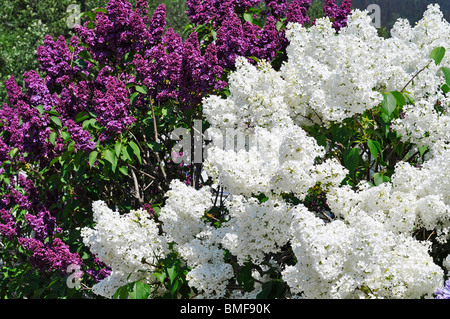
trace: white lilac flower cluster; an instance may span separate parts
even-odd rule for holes
[[[295,266],[287,266],[283,272],[283,276],[293,293],[302,293],[309,298],[360,298],[371,297],[394,298],[419,298],[432,292],[442,284],[442,271],[439,266],[434,264],[428,253],[428,246],[404,234],[397,234],[385,230],[383,224],[363,212],[359,211],[344,221],[338,220],[328,224],[324,223],[305,208],[301,207],[296,212],[291,228],[292,246],[298,261]]]
[[[178,181],[172,181],[167,201],[159,216],[164,234],[158,238],[155,224],[146,220],[137,225],[132,218],[119,217],[97,202],[95,208],[98,224],[94,230],[84,230],[85,243],[118,274],[135,273],[138,269],[152,271],[137,260],[166,252],[166,242],[175,242],[174,248],[191,269],[187,276],[190,286],[196,288],[200,297],[214,298],[239,295],[226,289],[234,277],[233,267],[224,258],[226,252],[234,256],[240,266],[249,261],[263,268],[268,267],[268,259],[289,243],[297,264],[287,266],[271,260],[269,264],[280,273],[294,297],[319,298],[413,298],[430,297],[443,284],[444,272],[431,258],[429,244],[417,240],[411,235],[418,228],[436,231],[441,242],[447,242],[450,227],[450,151],[445,150],[448,140],[448,114],[436,112],[434,105],[438,99],[445,106],[450,102],[439,88],[446,81],[438,66],[430,62],[430,51],[439,45],[450,49],[450,26],[443,18],[438,6],[432,4],[414,28],[405,19],[397,22],[389,39],[379,37],[366,11],[353,11],[346,27],[336,34],[328,18],[318,19],[315,25],[307,29],[294,23],[288,26],[288,61],[277,72],[265,61],[256,66],[241,58],[237,59],[236,70],[230,76],[230,96],[225,99],[215,96],[206,97],[203,104],[204,115],[212,128],[208,133],[214,142],[207,150],[204,168],[209,176],[230,195],[225,203],[227,219],[218,229],[208,223],[205,214],[213,205],[212,186],[196,190]],[[379,105],[383,98],[381,92],[405,89],[417,100],[415,105],[404,109],[404,118],[393,124],[405,140],[433,147],[430,159],[420,168],[403,162],[398,163],[391,182],[375,186],[362,183],[357,191],[341,184],[348,171],[335,159],[325,159],[326,152],[302,127],[314,123],[326,126],[333,121],[339,122]],[[303,205],[285,201],[283,194],[293,194],[302,201],[314,185],[319,185],[327,192],[327,202],[336,219],[325,222]],[[259,288],[245,296],[254,296],[268,278],[255,273]],[[441,63],[450,65],[448,55]],[[260,202],[261,193],[267,198]],[[109,279],[99,287],[107,286]],[[446,258],[443,265],[450,265]]]
[[[97,201],[93,203],[93,217],[96,224],[94,228],[82,228],[81,234],[84,243],[90,250],[94,254],[103,262],[111,268],[111,274],[107,277],[92,287],[93,292],[103,297],[112,298],[117,289],[127,284],[138,280],[150,278],[156,267],[160,259],[166,255],[169,247],[165,237],[159,235],[158,225],[150,217],[147,211],[143,210],[137,210],[121,215],[119,212],[111,210],[103,201]]]
[[[321,146],[300,127],[292,123],[288,126],[268,128],[257,127],[251,131],[250,139],[255,140],[250,146],[249,150],[242,148],[236,149],[227,147],[223,148],[221,143],[214,144],[207,149],[207,154],[204,165],[205,169],[209,176],[221,182],[227,191],[233,194],[248,196],[273,193],[278,194],[289,192],[296,194],[300,198],[304,198],[308,190],[319,182],[328,185],[339,184],[348,172],[333,159],[327,160],[320,164],[315,163],[316,159],[324,156],[326,150]],[[236,129],[238,135],[245,136],[245,130]],[[226,141],[235,142],[232,138]]]
[[[450,141],[450,119],[447,108],[450,102],[449,98],[440,87],[445,82],[443,73],[440,69],[441,66],[450,67],[450,56],[447,53],[439,66],[432,63],[415,79],[414,83],[407,88],[413,95],[416,101],[415,105],[407,105],[404,109],[404,118],[396,120],[392,127],[402,135],[402,139],[433,148],[437,144],[441,146]],[[397,52],[395,64],[413,68],[411,62],[416,64],[421,70],[427,62],[427,56],[434,48],[443,47],[448,51],[450,50],[450,25],[443,17],[438,5],[430,5],[423,18],[413,27],[405,20],[399,20],[393,27],[391,40],[387,41],[391,48],[402,47],[402,50],[389,50],[388,57],[392,57],[391,52]],[[436,108],[442,105],[442,109]]]

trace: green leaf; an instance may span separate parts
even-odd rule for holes
[[[436,65],[439,65],[442,61],[445,55],[446,51],[447,50],[443,47],[438,47],[434,49],[433,49],[430,54],[430,58],[434,60]]]
[[[262,285],[262,289],[260,293],[256,296],[256,299],[276,299],[281,298],[284,294],[286,290],[286,286],[283,282],[276,280],[266,282]]]
[[[419,146],[418,149],[419,152],[422,157],[424,154],[428,149],[429,148],[425,145],[421,145],[423,146]]]
[[[115,293],[113,297],[113,299],[128,299],[128,290],[127,286],[123,286],[123,287],[118,288]]]
[[[97,8],[96,7],[95,12],[100,12],[107,13],[107,9],[105,8],[103,8],[99,7],[101,8]]]
[[[398,91],[394,91],[390,93],[395,97],[398,106],[403,106],[407,104],[407,99],[404,94]]]
[[[128,167],[126,166],[121,166],[119,169],[119,170],[123,175],[128,176]]]
[[[126,147],[122,147],[121,154],[120,159],[121,157],[121,160],[126,162],[127,161],[131,160],[130,153],[129,155],[128,149],[130,148]]]
[[[56,132],[51,132],[49,136],[49,142],[53,145],[55,145],[56,140],[56,136],[57,136]]]
[[[166,273],[153,273],[153,274],[158,280],[159,281],[163,284],[164,284],[164,282],[167,276]]]
[[[269,196],[268,198],[265,194],[262,193],[257,197],[260,204],[261,204],[269,200]]]
[[[405,93],[403,93],[406,98],[407,98],[408,102],[408,103],[413,105],[415,104],[415,100],[413,96],[409,93],[403,92]]]
[[[249,22],[251,25],[253,22],[253,14],[251,13],[244,13],[243,17],[245,21]]]
[[[115,145],[115,151],[116,157],[120,157],[118,156],[120,155],[122,146],[120,141],[118,140]]]
[[[161,151],[162,149],[162,144],[156,142],[152,142],[147,144],[150,149],[155,152]]]
[[[112,167],[112,171],[115,172],[117,165],[117,158],[114,151],[110,149],[108,149],[103,152],[104,159],[111,163]]]
[[[135,142],[131,141],[130,140],[129,145],[132,148],[133,152],[138,159],[141,164],[142,164],[142,161],[140,153],[141,153],[139,148],[137,144]]]
[[[12,158],[14,158],[17,153],[18,153],[19,149],[18,148],[14,148],[7,154]]]
[[[121,62],[124,63],[128,63],[132,61],[134,56],[131,52],[127,52],[123,57]]]
[[[87,119],[90,117],[89,113],[85,111],[83,111],[79,113],[75,116],[75,122],[78,123]]]
[[[51,119],[57,126],[62,127],[62,123],[60,118],[56,116],[51,116]]]
[[[250,263],[246,263],[240,270],[237,279],[237,281],[241,286],[245,292],[249,292],[253,290],[255,280],[254,279],[252,275],[252,264]]]
[[[98,152],[96,151],[92,151],[89,156],[89,163],[91,167],[93,166],[97,158],[98,154]]]
[[[379,142],[375,141],[369,139],[367,144],[368,144],[369,149],[374,159],[377,159],[379,153],[379,149],[381,152],[381,147]]]
[[[167,272],[169,276],[170,282],[172,284],[174,280],[175,280],[178,275],[178,274],[176,270],[175,265],[167,269]]]
[[[127,285],[129,286],[128,287],[128,293],[131,299],[148,299],[148,298],[150,294],[151,290],[150,286],[139,281]]]
[[[170,290],[171,295],[175,295],[177,291],[179,285],[179,281],[177,280],[172,284],[170,285],[172,286]]]
[[[277,21],[276,23],[276,27],[277,31],[280,31],[282,28],[284,24],[282,21]]]
[[[87,61],[93,62],[93,59],[89,51],[87,50],[82,50],[79,54],[78,52],[78,56],[83,59]]]
[[[450,68],[446,67],[441,67],[441,69],[444,74],[446,82],[447,85],[450,86]]]
[[[349,171],[351,176],[355,173],[357,169],[359,164],[360,152],[358,148],[353,148],[351,149],[347,149],[344,153],[344,162],[345,166]]]
[[[60,133],[62,138],[63,138],[65,142],[69,141],[70,139],[70,135],[69,133],[65,131],[61,131]]]
[[[377,173],[373,175],[375,186],[382,185],[380,184],[386,183],[390,181],[390,179],[389,177],[379,173]]]
[[[39,105],[37,106],[36,107],[36,108],[42,116],[43,112],[44,113],[43,105]]]
[[[384,97],[382,104],[381,104],[383,109],[387,114],[389,117],[393,113],[397,106],[397,100],[394,95],[393,95],[390,93],[383,93],[383,97]]]
[[[94,20],[96,16],[96,14],[94,12],[90,11],[84,11],[86,12],[82,12],[80,16],[83,17],[87,17],[91,20]]]
[[[136,86],[135,88],[137,92],[139,92],[146,95],[148,91],[147,87],[145,86]]]
[[[77,60],[73,61],[75,65],[76,66],[82,69],[85,69],[86,65],[86,61],[84,59],[78,58],[80,59],[75,59]]]
[[[134,106],[136,102],[136,98],[138,97],[139,93],[140,92],[135,92],[131,95],[130,100],[131,107],[132,106]]]

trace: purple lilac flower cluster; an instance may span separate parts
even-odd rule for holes
[[[0,236],[4,236],[10,239],[17,237],[18,241],[23,247],[31,252],[30,261],[37,269],[44,271],[58,270],[65,275],[68,265],[73,264],[81,265],[82,261],[80,257],[77,253],[72,253],[67,245],[59,238],[55,236],[61,233],[62,229],[56,226],[56,220],[44,206],[37,199],[38,192],[33,182],[20,173],[16,180],[12,180],[10,185],[7,185],[7,190],[3,195],[0,201]],[[17,221],[14,216],[18,215],[20,211],[25,211],[24,221]]]
[[[8,138],[4,135],[3,143],[12,148],[17,148],[20,154],[28,153],[28,160],[45,160],[51,151],[49,144],[47,141],[50,132],[49,128],[50,118],[48,114],[41,115],[36,106],[43,103],[50,107],[54,100],[54,96],[52,96],[40,80],[41,80],[35,71],[25,72],[24,78],[25,86],[28,90],[26,94],[22,92],[21,88],[17,86],[14,77],[4,82],[9,96],[9,104],[4,104],[0,111],[0,122],[3,132],[7,133]]]
[[[77,32],[83,42],[89,45],[88,50],[94,59],[113,68],[127,56],[131,55],[134,59],[130,62],[135,66],[137,78],[129,77],[120,83],[111,79],[109,86],[116,86],[113,90],[106,89],[110,92],[119,91],[126,93],[120,86],[129,84],[137,80],[148,88],[148,94],[158,101],[165,101],[169,99],[177,100],[182,110],[190,109],[199,105],[202,96],[210,90],[223,89],[227,84],[221,80],[223,69],[220,65],[216,55],[216,49],[214,45],[207,49],[205,55],[200,52],[198,39],[194,33],[184,44],[180,35],[175,33],[172,28],[165,29],[166,25],[165,4],[159,5],[149,20],[145,15],[147,11],[146,1],[137,2],[136,11],[126,0],[111,0],[108,5],[107,12],[98,12],[94,26],[86,24],[78,28]],[[125,118],[124,125],[129,126],[133,121],[122,114],[125,109],[117,105],[126,106],[124,99],[120,99],[121,103],[111,103],[111,96],[101,98],[96,91],[94,105],[101,105],[98,114],[107,114],[110,109],[120,118]],[[121,131],[124,127],[113,127],[110,131]],[[136,102],[137,108],[143,104],[140,97]],[[108,116],[109,123],[115,116]],[[107,104],[105,99],[110,99]]]
[[[220,27],[223,21],[226,21],[227,17],[238,10],[246,10],[261,3],[262,0],[193,0],[187,0],[186,2],[188,19],[196,25],[205,24],[212,22],[215,28]]]
[[[347,25],[347,19],[351,12],[351,0],[343,0],[340,6],[336,5],[335,0],[325,0],[324,7],[324,12],[326,16],[330,17],[333,21],[333,27],[338,31]]]
[[[266,8],[264,12],[267,16],[263,28],[248,21],[242,21],[237,12],[243,12],[256,5],[263,4],[262,0],[245,1],[233,0],[222,1],[216,0],[188,0],[186,3],[188,8],[187,13],[191,22],[195,25],[211,23],[217,31],[217,49],[220,65],[226,68],[232,68],[237,56],[253,57],[270,61],[275,58],[278,52],[284,52],[288,43],[285,37],[284,29],[276,25],[282,23],[286,24],[291,22],[303,25],[310,22],[308,11],[311,5],[311,0],[268,0],[264,1]],[[344,0],[341,6],[336,5],[334,0],[326,0],[324,7],[325,14],[332,19],[334,28],[338,31],[344,26],[351,9],[351,0]]]
[[[83,70],[78,66],[72,64],[74,60],[83,49],[83,47],[79,46],[79,40],[77,37],[73,37],[70,41],[70,49],[64,37],[60,36],[55,40],[50,35],[46,35],[44,39],[44,45],[38,46],[36,50],[37,57],[41,70],[45,72],[46,74],[45,82],[48,87],[52,87],[55,85],[65,86],[74,78],[77,73]]]
[[[439,289],[435,292],[435,299],[450,299],[450,280],[446,280],[445,283],[444,287],[443,287]]]
[[[265,26],[261,28],[246,21],[243,24],[236,13],[232,13],[223,23],[217,32],[217,39],[216,43],[219,61],[226,68],[232,68],[235,63],[236,57],[240,56],[253,57],[260,59],[272,60],[278,51],[283,51],[287,44],[283,32],[277,30],[276,21],[273,17],[268,17]]]
[[[95,266],[90,268],[85,271],[96,283],[107,277],[111,274],[111,268],[105,264],[96,256],[94,256],[94,264]]]
[[[242,21],[237,12],[241,11],[244,12],[250,8],[262,3],[261,0],[246,1],[232,0],[225,1],[211,0],[188,0],[186,3],[188,8],[187,13],[191,22],[196,25],[212,23],[213,28],[217,30],[217,54],[219,58],[220,65],[225,68],[233,68],[237,56],[254,57],[258,59],[263,59],[271,61],[279,51],[283,52],[287,46],[287,42],[284,35],[284,30],[277,29],[277,23],[288,14],[288,22],[295,22],[303,24],[309,21],[307,14],[311,0],[294,0],[291,4],[286,1],[267,1],[268,15],[263,27],[253,24],[248,21]]]
[[[68,133],[70,134],[72,139],[75,143],[75,149],[78,151],[84,151],[88,153],[92,152],[97,144],[91,140],[93,139],[91,134],[80,126],[75,123],[71,118],[64,123],[67,127]]]
[[[120,62],[127,52],[136,51],[140,51],[151,45],[156,41],[151,33],[147,28],[144,22],[142,14],[146,14],[146,8],[141,6],[139,10],[134,11],[131,3],[124,1],[109,1],[106,12],[98,12],[96,16],[95,26],[91,28],[91,23],[86,22],[85,26],[78,27],[76,31],[81,40],[89,46],[93,59],[103,64],[113,66]],[[145,4],[140,0],[139,5]],[[146,39],[151,40],[146,44]]]

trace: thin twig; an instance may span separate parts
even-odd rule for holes
[[[157,126],[156,118],[154,110],[154,108],[151,98],[150,100],[150,104],[152,112],[153,120],[154,132],[155,136],[155,140],[159,145],[159,140]],[[161,171],[166,182],[168,182],[168,180],[167,175],[165,171],[164,164],[163,166],[158,152],[155,152],[155,154],[159,163],[159,165],[161,169]],[[159,100],[158,103],[160,103]]]
[[[429,65],[434,61],[430,61],[428,64],[414,75],[403,88],[400,92],[403,93],[405,91],[409,84],[411,84],[415,78],[427,68],[429,67]]]

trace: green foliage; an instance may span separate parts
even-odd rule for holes
[[[154,293],[159,289],[163,289],[166,291],[162,296],[158,296],[159,299],[168,299],[189,298],[192,293],[191,289],[188,285],[186,279],[186,275],[188,271],[187,267],[182,265],[182,261],[178,258],[176,254],[172,253],[159,263],[158,270],[153,273],[153,277],[148,280],[151,284],[140,281],[133,282],[119,288],[114,295],[113,299],[142,299],[155,298]]]

